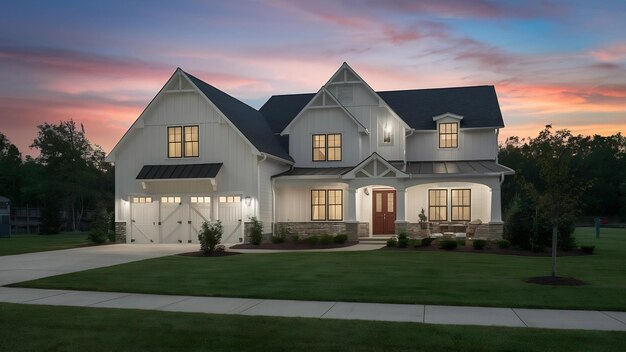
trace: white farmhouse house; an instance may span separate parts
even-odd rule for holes
[[[418,214],[423,208],[430,222],[464,224],[480,218],[482,234],[498,238],[502,233],[500,186],[505,176],[514,171],[497,163],[497,141],[499,129],[504,125],[494,86],[485,86],[376,92],[345,62],[317,93],[272,96],[259,111],[178,68],[109,155],[108,160],[115,163],[115,205],[116,231],[130,243],[184,243],[197,241],[197,232],[203,221],[220,220],[224,226],[223,244],[243,242],[250,217],[255,216],[263,222],[266,233],[284,227],[301,234],[324,233],[346,233],[353,239],[404,232],[417,233]]]

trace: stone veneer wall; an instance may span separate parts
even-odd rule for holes
[[[433,230],[433,226],[432,223],[428,229],[422,229],[419,223],[400,222],[396,224],[396,235],[402,232],[406,232],[410,237],[425,237],[429,236],[433,232],[437,232]],[[484,224],[479,225],[476,238],[485,238],[491,240],[498,240],[503,238],[503,223],[497,224],[484,223]]]
[[[342,233],[348,235],[348,241],[358,241],[358,237],[364,237],[368,236],[369,230],[369,224],[365,223],[325,222],[280,222],[276,224],[274,231],[278,233],[282,227],[286,227],[291,233],[298,234],[301,238],[305,238],[311,235],[329,234],[333,235]]]
[[[126,228],[126,222],[115,222],[115,236],[116,242],[121,243],[125,243],[126,241],[126,237],[127,233]]]

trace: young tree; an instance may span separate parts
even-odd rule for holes
[[[20,174],[22,163],[21,156],[17,147],[11,143],[7,137],[2,133],[0,131],[0,195],[7,196],[16,205],[20,199],[19,187],[20,189]]]

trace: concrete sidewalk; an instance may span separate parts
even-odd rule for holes
[[[0,287],[0,302],[47,305],[156,310],[160,311],[288,317],[294,317],[424,323],[437,324],[470,325],[564,329],[626,331],[626,312],[618,312],[501,308],[420,305],[337,302],[277,300],[238,298],[176,296],[83,291],[31,289]]]

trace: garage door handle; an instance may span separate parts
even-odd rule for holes
[[[161,224],[161,222],[158,222],[159,227]]]
[[[189,224],[191,224],[193,222],[189,220],[189,221],[186,222]]]
[[[136,220],[132,220],[130,221],[134,223],[135,221]]]
[[[238,222],[241,222],[242,220],[243,219],[238,219]]]
[[[182,221],[177,221],[178,224],[182,224]]]

